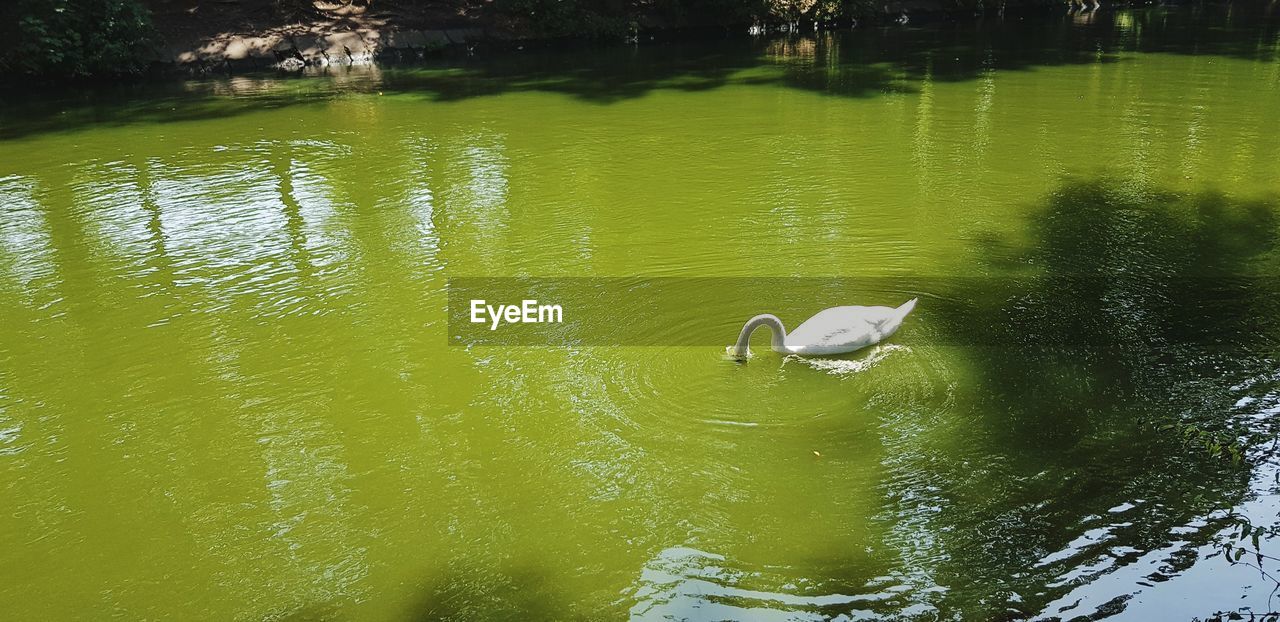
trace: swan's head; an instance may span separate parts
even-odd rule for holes
[[[752,354],[749,348],[739,351],[736,346],[728,346],[727,345],[723,359],[739,363],[746,363],[752,355]]]

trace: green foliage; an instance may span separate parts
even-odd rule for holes
[[[136,0],[11,0],[0,5],[0,37],[4,41],[0,57],[0,73],[9,74],[69,77],[140,72],[146,65],[147,53],[154,48],[156,39],[151,24],[149,11]]]
[[[580,37],[597,38],[620,37],[628,32],[632,21],[629,16],[630,8],[624,0],[494,0],[492,6],[495,11],[507,19],[527,28],[540,37]]]
[[[875,17],[882,13],[880,0],[494,0],[491,9],[518,31],[541,37],[613,38],[623,36],[633,31],[639,21],[665,28],[720,26],[724,27],[745,26],[754,23],[775,23],[801,20],[826,21],[851,18]],[[996,0],[953,0],[957,2],[984,3]]]
[[[797,22],[829,23],[841,20],[860,19],[878,20],[886,17],[886,0],[494,0],[489,7],[518,32],[538,37],[612,38],[628,34],[638,22],[662,28],[721,26],[726,27]],[[1008,0],[938,0],[936,10],[969,13],[1001,9]],[[1024,0],[1014,4],[1047,5],[1055,0]]]
[[[769,14],[767,0],[656,0],[652,5],[653,13],[667,25],[678,27],[692,25],[696,26],[715,25],[725,26],[747,24]]]
[[[882,4],[877,0],[819,0],[815,6],[814,19],[829,19],[852,18],[856,19],[871,18],[883,15]]]

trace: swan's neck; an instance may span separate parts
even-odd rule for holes
[[[744,326],[734,347],[734,356],[743,357],[748,356],[750,338],[753,332],[761,326],[767,326],[771,332],[771,345],[773,350],[780,352],[785,352],[785,344],[786,330],[780,319],[770,314],[761,314],[750,319]]]

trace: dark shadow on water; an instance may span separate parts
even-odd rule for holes
[[[562,591],[544,572],[532,567],[482,569],[477,567],[463,571],[444,575],[428,582],[421,602],[409,616],[410,621],[419,622],[478,620],[569,620],[586,619],[584,615],[574,613],[571,606],[573,599]]]
[[[1249,445],[1274,438],[1274,426],[1239,406],[1242,396],[1275,390],[1274,359],[1280,348],[1280,294],[1277,249],[1280,199],[1238,199],[1211,191],[1183,193],[1155,189],[1119,179],[1068,180],[1031,213],[1031,234],[1027,240],[981,239],[979,255],[994,276],[989,291],[957,292],[957,303],[935,302],[933,310],[948,330],[987,345],[968,348],[972,434],[982,456],[1001,467],[996,473],[977,473],[961,459],[938,462],[958,497],[969,498],[941,521],[952,554],[944,571],[946,584],[959,586],[945,599],[968,618],[1110,615],[1122,611],[1141,586],[1116,580],[1104,587],[1117,597],[1094,609],[1042,610],[1049,602],[1131,563],[1147,563],[1147,585],[1172,579],[1200,559],[1194,548],[1206,544],[1221,525],[1208,518],[1215,509],[1231,508],[1249,496]],[[1205,594],[1193,603],[1211,612],[1239,595]],[[1162,564],[1138,561],[1150,551],[1169,549]],[[1230,447],[1240,447],[1244,460],[1234,460]]]
[[[1039,67],[1114,62],[1118,53],[1133,51],[1207,55],[1264,60],[1275,59],[1280,18],[1237,7],[1231,12],[1218,9],[1153,9],[1095,13],[1086,20],[1055,14],[1006,21],[993,17],[974,22],[943,23],[907,28],[864,27],[851,31],[772,39],[729,38],[725,40],[512,53],[488,59],[470,59],[435,67],[387,66],[379,70],[332,68],[318,78],[265,74],[156,85],[131,85],[103,91],[80,92],[63,98],[7,96],[0,122],[0,140],[97,124],[166,123],[216,118],[271,108],[323,102],[349,92],[419,95],[432,101],[455,101],[514,92],[551,92],[605,105],[639,97],[658,90],[701,91],[732,85],[778,86],[842,97],[869,97],[918,89],[922,81],[969,81],[993,71],[1027,70]]]
[[[1069,433],[1072,423],[1061,423],[1044,428],[1044,421],[1077,422],[1090,416],[1095,402],[1110,404],[1115,398],[1168,400],[1179,393],[1179,374],[1218,369],[1213,362],[1224,356],[1238,359],[1274,353],[1279,333],[1276,297],[1280,275],[1276,258],[1278,201],[1273,198],[1239,200],[1211,191],[1189,194],[1161,191],[1118,180],[1103,179],[1065,182],[1034,215],[1031,244],[1020,246],[989,238],[978,241],[989,267],[1004,278],[991,280],[993,292],[970,292],[966,308],[951,308],[952,331],[988,331],[977,339],[998,354],[981,361],[978,368],[998,400],[1014,409],[1035,403],[1037,434],[1047,442],[1058,442],[1055,432]]]
[[[581,620],[593,617],[573,613],[572,599],[549,580],[544,572],[531,567],[503,568],[466,564],[460,569],[454,570],[442,563],[439,567],[444,573],[423,581],[421,598],[396,618],[410,622],[459,622],[477,620],[513,621],[542,620]],[[331,601],[314,603],[297,608],[284,615],[272,617],[285,622],[320,622],[357,619],[350,610],[351,602],[339,598]]]

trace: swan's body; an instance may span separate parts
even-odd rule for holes
[[[760,326],[767,326],[772,332],[771,347],[778,353],[817,356],[847,353],[878,343],[896,332],[906,316],[913,310],[918,299],[913,299],[896,308],[877,306],[844,306],[828,308],[819,312],[788,333],[778,317],[768,314],[756,315],[745,324],[735,345],[731,347],[730,355],[738,360],[750,356],[749,345],[751,334]]]

